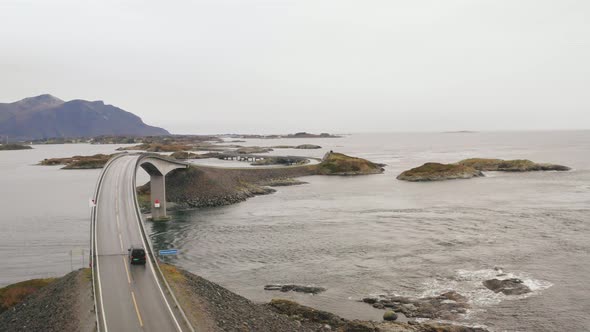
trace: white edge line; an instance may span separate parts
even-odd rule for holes
[[[182,332],[182,329],[179,324],[162,289],[154,268],[152,263],[150,260],[149,265],[154,277],[157,285],[163,297],[167,307],[169,311],[172,316],[177,328],[177,330]],[[141,156],[136,159],[136,163],[133,168],[132,188],[132,192],[131,196],[134,206],[136,203],[133,194],[136,189],[135,186],[136,180],[135,180],[137,168],[136,168],[138,160]],[[142,228],[141,221],[136,212],[136,218],[135,218],[138,223],[139,229],[139,234],[143,244],[146,249],[148,248],[141,230]],[[153,251],[151,255],[154,255]]]

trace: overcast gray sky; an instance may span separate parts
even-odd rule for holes
[[[242,0],[170,1],[1,0],[0,5],[0,101],[8,102],[43,93],[50,93],[65,100],[76,99],[102,100],[139,115],[148,123],[165,127],[175,133],[283,133],[303,130],[338,132],[550,129],[590,128],[590,0],[434,0],[430,1],[362,0],[353,1],[339,0]]]

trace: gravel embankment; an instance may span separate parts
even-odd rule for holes
[[[168,265],[162,265],[164,272],[172,287],[174,292],[194,327],[198,331],[300,331],[305,332],[310,331],[323,331],[321,324],[311,322],[303,323],[276,312],[262,305],[256,304],[247,299],[232,292],[212,282],[181,269]]]
[[[89,269],[81,269],[70,273],[36,292],[28,297],[21,303],[6,311],[0,315],[0,331],[60,331],[95,331],[95,318],[93,308],[92,290]]]

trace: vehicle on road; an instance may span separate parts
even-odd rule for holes
[[[128,249],[129,254],[129,258],[130,264],[139,264],[144,265],[146,262],[146,252],[144,248],[132,246],[132,247]]]

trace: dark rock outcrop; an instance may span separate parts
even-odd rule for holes
[[[496,293],[500,292],[506,295],[520,295],[532,292],[530,288],[524,284],[522,280],[515,278],[511,278],[509,279],[503,279],[505,280],[495,279],[487,280],[483,282],[484,286],[489,289]]]
[[[397,296],[383,296],[376,298],[365,298],[361,301],[370,304],[375,308],[380,309],[389,309],[399,313],[403,313],[406,317],[417,318],[439,319],[452,320],[457,319],[459,314],[464,314],[469,307],[467,298],[453,291],[449,291],[438,296],[421,298],[413,298]]]
[[[321,149],[321,146],[317,145],[309,144],[303,144],[295,147],[295,149]]]
[[[265,290],[277,290],[283,292],[287,292],[291,291],[310,294],[317,294],[325,291],[326,289],[322,287],[310,286],[306,286],[291,284],[281,285],[283,284],[271,284],[264,287]]]
[[[379,322],[355,320],[348,320],[328,312],[301,305],[293,301],[281,299],[273,299],[267,306],[279,313],[289,316],[292,320],[296,320],[305,323],[320,323],[323,329],[319,331],[358,332],[486,332],[486,330],[481,328],[475,328],[463,326],[438,323],[434,322],[420,323],[413,321],[407,323],[391,321],[385,321]],[[393,318],[392,314],[387,316]]]

